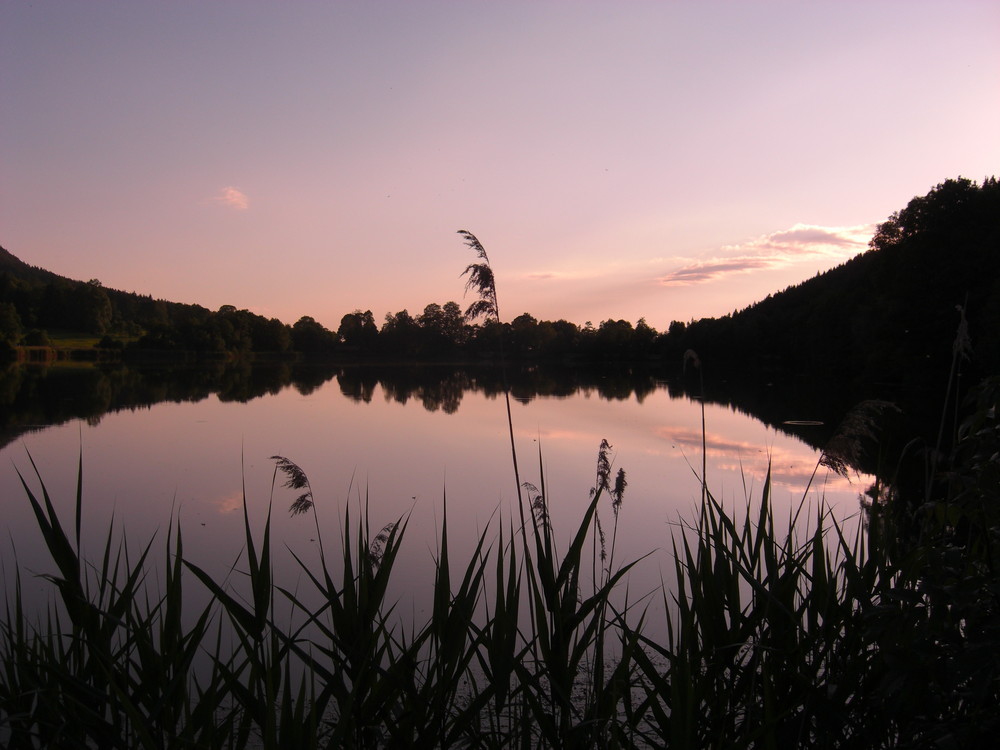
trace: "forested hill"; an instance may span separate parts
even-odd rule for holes
[[[46,282],[62,279],[66,281],[71,281],[44,269],[25,263],[0,246],[0,274],[7,273],[22,279]]]
[[[688,348],[696,352],[708,370],[734,377],[756,376],[776,379],[789,376],[820,378],[842,384],[886,386],[888,390],[933,385],[945,388],[956,342],[961,346],[962,367],[971,375],[1000,374],[1000,184],[991,177],[980,185],[967,179],[947,180],[922,197],[917,197],[879,226],[868,251],[840,266],[728,316],[673,326],[663,349],[679,359]]]
[[[0,355],[11,357],[16,345],[45,346],[49,344],[49,336],[56,331],[94,337],[104,348],[123,348],[125,340],[146,349],[173,350],[199,353],[257,351],[288,351],[291,347],[291,328],[283,323],[228,306],[214,313],[198,305],[179,303],[104,287],[99,280],[77,281],[24,262],[0,246]]]
[[[705,379],[747,383],[792,380],[834,383],[870,393],[876,385],[888,395],[947,383],[957,334],[966,323],[969,346],[962,344],[962,368],[967,377],[1000,373],[1000,186],[993,177],[980,184],[961,178],[944,182],[893,215],[878,228],[869,251],[836,268],[725,317],[673,323],[661,334],[643,321],[605,320],[597,326],[536,319],[526,312],[509,321],[472,325],[456,302],[430,303],[416,316],[405,310],[388,314],[380,327],[369,310],[346,313],[334,332],[307,315],[291,326],[226,304],[217,311],[102,287],[99,281],[75,281],[24,263],[0,247],[0,356],[16,357],[16,347],[45,344],[51,331],[80,331],[103,347],[214,357],[260,352],[326,358],[396,361],[497,361],[501,350],[509,360],[578,362],[655,363],[669,374],[679,373],[687,351],[697,352]]]

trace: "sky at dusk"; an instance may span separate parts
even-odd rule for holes
[[[456,232],[471,230],[487,249],[497,277],[501,316],[591,322],[623,318],[665,330],[670,321],[724,315],[865,251],[875,225],[946,178],[1000,175],[1000,4],[994,0],[834,2],[349,2],[4,0],[0,5],[0,245],[24,261],[73,278],[215,309],[227,303],[290,323],[307,314],[334,330],[346,312],[370,309],[380,324],[386,313],[454,300],[467,306],[460,272],[475,259]]]

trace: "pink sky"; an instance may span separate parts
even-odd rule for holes
[[[0,3],[0,245],[25,261],[71,277],[215,309],[226,303],[290,322],[309,314],[331,328],[354,308],[419,313],[428,302],[462,301],[461,270],[474,259],[455,231],[472,230],[487,248],[497,274],[502,315],[585,321],[642,317],[662,331],[671,321],[722,315],[827,269],[864,250],[875,224],[945,179],[1000,174],[1000,4],[993,0],[933,2],[234,2],[37,2]]]

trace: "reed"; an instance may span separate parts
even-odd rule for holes
[[[0,662],[4,676],[0,705],[0,727],[10,747],[136,747],[223,746],[233,719],[224,707],[227,694],[217,669],[196,675],[194,666],[198,652],[209,644],[210,610],[195,613],[192,626],[183,627],[182,536],[179,526],[173,524],[167,538],[161,593],[155,593],[144,568],[152,546],[152,539],[134,559],[122,537],[116,544],[114,528],[109,529],[102,557],[96,565],[80,558],[79,547],[82,506],[82,460],[81,456],[75,501],[76,521],[73,541],[63,528],[48,492],[31,462],[41,492],[36,494],[18,472],[55,570],[43,577],[52,584],[55,596],[42,614],[24,611],[21,589],[21,572],[17,569],[13,603],[8,592],[5,618],[0,628]]]
[[[504,352],[504,334],[501,321],[494,273],[485,248],[476,236],[467,230],[458,230],[466,245],[475,252],[477,257],[481,262],[469,264],[461,275],[467,277],[466,292],[473,290],[479,298],[471,303],[466,312],[466,317],[473,322],[481,317],[495,321],[499,330],[499,346],[500,360],[512,461],[519,512],[523,530],[525,525],[524,502],[522,492],[522,483],[519,469],[510,401],[510,392]]]
[[[1000,726],[1000,587],[998,583],[997,449],[1000,445],[996,408],[1000,385],[989,383],[978,392],[972,415],[959,426],[955,459],[938,485],[945,491],[920,512],[921,534],[916,544],[895,545],[891,515],[875,507],[868,521],[841,522],[806,492],[786,525],[774,520],[770,474],[740,514],[728,511],[706,486],[696,518],[678,525],[672,537],[674,579],[653,600],[632,601],[625,580],[638,561],[615,562],[617,517],[624,509],[625,474],[613,482],[609,443],[601,443],[592,495],[560,550],[544,480],[526,487],[525,523],[497,515],[481,534],[467,560],[454,559],[446,496],[436,549],[428,619],[404,618],[388,595],[407,530],[407,517],[372,526],[366,500],[343,511],[336,560],[323,553],[318,566],[294,555],[307,586],[292,591],[275,583],[271,511],[255,526],[244,503],[245,550],[221,579],[185,559],[182,528],[172,519],[162,548],[150,541],[133,551],[113,525],[97,561],[80,557],[84,461],[78,464],[72,527],[66,528],[36,468],[20,480],[52,562],[50,605],[41,612],[26,612],[18,569],[0,620],[0,742],[8,747],[185,748],[338,748],[409,747],[685,748],[985,746]],[[295,477],[292,509],[315,510],[316,500],[303,467],[277,456],[277,471]],[[211,595],[209,604],[193,611],[185,593],[193,582]],[[662,607],[668,628],[662,637],[645,627],[653,607]],[[833,443],[820,463],[847,454]],[[613,513],[609,542],[599,515]]]

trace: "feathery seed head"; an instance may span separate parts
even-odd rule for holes
[[[522,487],[527,491],[528,495],[529,503],[535,522],[544,528],[548,528],[549,518],[546,503],[544,496],[538,488],[533,484],[529,482],[523,482]]]
[[[489,260],[485,249],[476,236],[467,230],[458,230],[458,232],[463,238],[465,244],[476,252],[478,257],[484,261],[489,266]]]
[[[371,543],[369,549],[369,558],[373,567],[377,568],[382,562],[385,552],[386,546],[397,525],[397,522],[390,522],[385,525]]]
[[[611,491],[612,505],[615,516],[617,515],[622,503],[624,494],[627,484],[626,475],[624,469],[620,468],[617,473],[614,486]]]
[[[290,515],[295,516],[306,512],[313,507],[312,492],[305,492],[294,500],[289,509]]]
[[[313,507],[313,494],[306,474],[297,464],[284,457],[276,455],[270,458],[275,461],[276,469],[285,475],[286,480],[282,487],[297,490],[307,490],[302,493],[294,500],[289,509],[290,515],[295,516],[306,512]]]
[[[303,470],[296,464],[290,460],[280,455],[271,456],[271,460],[275,460],[277,470],[281,471],[288,478],[283,486],[292,489],[300,489],[308,485],[308,480]]]
[[[607,559],[606,537],[599,515],[595,515],[594,518],[598,534],[600,549],[600,559],[603,564]]]
[[[599,449],[597,468],[596,484],[591,491],[591,498],[601,491],[610,492],[610,481],[611,463],[608,454],[612,447],[606,439],[602,439]]]
[[[469,320],[473,321],[480,317],[494,318],[499,322],[498,308],[494,275],[484,248],[478,239],[471,233],[465,230],[459,230],[467,245],[476,252],[478,257],[484,262],[468,265],[461,275],[468,276],[465,289],[467,294],[472,289],[480,298],[471,304],[466,311],[466,316]]]

